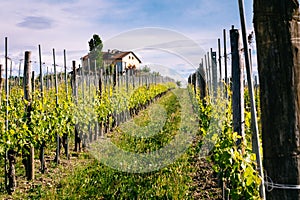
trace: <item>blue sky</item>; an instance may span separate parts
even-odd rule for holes
[[[193,57],[191,62],[196,64],[210,48],[217,49],[217,39],[222,37],[223,28],[227,29],[227,34],[232,24],[239,29],[240,25],[238,6],[238,0],[190,0],[186,1],[178,0],[141,0],[137,1],[129,0],[61,0],[10,0],[0,2],[1,9],[0,18],[1,25],[0,37],[3,41],[0,45],[3,50],[4,48],[4,37],[8,37],[9,45],[9,56],[14,60],[13,64],[16,69],[26,50],[32,51],[33,60],[37,60],[37,46],[41,43],[43,54],[43,61],[51,66],[52,60],[52,48],[56,48],[58,65],[63,62],[62,53],[63,49],[67,50],[68,65],[71,66],[71,60],[79,61],[80,57],[88,52],[88,41],[94,33],[99,34],[104,42],[117,40],[123,38],[124,34],[130,35],[130,39],[124,37],[123,45],[119,46],[114,42],[114,46],[104,45],[104,51],[108,48],[115,48],[123,50],[135,50],[125,44],[138,43],[143,40],[151,41],[147,45],[159,47],[155,49],[146,49],[143,42],[135,47],[139,56],[144,63],[154,63],[169,67],[184,77],[193,70],[194,66],[187,62],[190,58],[182,59],[185,55]],[[252,0],[245,0],[245,7],[248,31],[252,30]],[[179,45],[177,46],[167,47],[167,51],[159,51],[164,48],[167,42]],[[192,43],[193,48],[182,47]],[[168,36],[159,36],[164,33],[172,33]],[[194,44],[198,45],[199,52],[194,48]],[[148,31],[136,31],[144,28]],[[176,52],[171,55],[169,51]],[[2,59],[4,51],[0,55]],[[182,51],[175,50],[180,48]],[[1,58],[0,62],[4,64]],[[158,29],[149,28],[153,27]]]

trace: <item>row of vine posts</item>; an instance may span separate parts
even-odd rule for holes
[[[246,143],[245,133],[244,96],[244,87],[248,85],[248,91],[250,96],[251,114],[252,147],[252,151],[256,154],[257,170],[262,180],[264,179],[262,164],[262,157],[260,154],[260,143],[258,133],[257,117],[256,110],[254,92],[254,85],[256,89],[258,85],[257,78],[256,76],[253,82],[252,77],[252,61],[251,50],[248,46],[252,41],[253,33],[247,36],[245,28],[245,22],[243,2],[239,0],[241,23],[242,30],[236,29],[233,25],[229,31],[230,39],[230,45],[231,49],[230,53],[227,53],[226,29],[223,29],[223,54],[222,56],[221,39],[218,37],[218,53],[211,48],[209,52],[202,58],[198,68],[195,73],[191,74],[189,77],[188,83],[193,85],[195,94],[198,89],[200,92],[200,97],[203,101],[208,95],[213,102],[213,98],[224,98],[224,101],[231,97],[232,119],[233,131],[238,133],[241,137],[236,141],[237,147],[242,143]],[[265,191],[263,180],[260,188],[260,195],[262,199],[265,199]],[[226,185],[223,182],[223,198],[228,199],[229,197],[225,190]],[[231,77],[229,76],[228,63],[229,58],[231,61]],[[245,79],[245,67],[246,69],[247,79]],[[218,91],[221,91],[221,96],[218,96]],[[230,91],[233,93],[230,97],[228,93]],[[225,72],[224,77],[221,71]],[[223,59],[224,65],[221,64]]]
[[[46,74],[43,68],[45,64],[42,59],[41,45],[38,45],[39,63],[40,69],[37,79],[35,73],[31,68],[31,64],[33,63],[30,51],[26,51],[24,55],[24,63],[24,69],[23,78],[21,75],[21,67],[19,67],[19,72],[17,77],[13,77],[10,69],[10,78],[8,71],[8,42],[5,37],[5,79],[2,78],[2,66],[0,63],[0,74],[1,78],[0,87],[1,95],[5,84],[5,107],[6,112],[5,117],[5,130],[8,134],[10,124],[8,116],[9,110],[9,103],[10,89],[13,87],[23,87],[24,93],[24,98],[28,103],[26,107],[26,117],[30,124],[31,105],[33,98],[38,98],[33,95],[37,87],[39,87],[40,97],[37,97],[43,102],[45,92],[55,87],[55,98],[56,106],[58,106],[58,89],[59,85],[65,85],[66,100],[70,91],[68,89],[71,83],[71,92],[72,100],[76,105],[79,99],[88,99],[92,101],[99,97],[101,98],[104,92],[109,92],[112,85],[113,92],[118,93],[121,87],[125,87],[128,95],[137,87],[167,82],[176,82],[168,77],[164,77],[156,73],[143,73],[134,69],[130,69],[119,73],[116,66],[112,73],[107,73],[103,66],[95,67],[95,70],[91,70],[90,61],[87,66],[83,68],[83,62],[77,66],[76,61],[72,61],[72,71],[68,70],[66,59],[66,50],[63,51],[64,62],[63,67],[64,71],[57,72],[56,55],[55,49],[53,49],[53,62],[52,66],[54,70],[54,74],[49,74],[48,65]],[[94,125],[95,129],[91,129],[91,122],[88,122],[88,133],[82,130],[81,124],[75,124],[74,129],[75,140],[74,143],[74,152],[80,151],[94,141],[103,136],[111,130],[122,123],[130,119],[135,113],[127,109],[127,110],[121,113],[112,112],[105,120],[100,122],[96,121]],[[16,158],[16,151],[13,149],[6,149],[4,158],[5,186],[8,193],[11,194],[14,192],[16,185],[16,174],[15,170]],[[27,155],[21,158],[25,168],[27,180],[35,180],[34,152],[34,148],[28,140],[28,144],[23,150],[22,155]],[[67,134],[61,137],[57,132],[56,139],[56,151],[54,161],[58,165],[60,161],[61,146],[64,146],[66,159],[70,159],[69,150],[69,139]],[[45,149],[46,145],[44,139],[39,149],[40,167],[41,173],[45,173]],[[81,89],[81,96],[79,96],[79,89]],[[3,99],[0,99],[1,104]]]

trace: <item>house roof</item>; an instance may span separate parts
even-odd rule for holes
[[[131,53],[132,54],[133,54],[138,61],[140,62],[138,63],[142,63],[140,59],[138,58],[134,52],[130,51],[122,52],[123,51],[114,50],[113,51],[103,52],[102,51],[103,60],[112,61],[120,60],[127,55]],[[83,60],[87,60],[89,56],[89,54],[88,54],[84,56],[83,55]]]

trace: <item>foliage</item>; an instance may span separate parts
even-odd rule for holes
[[[241,137],[237,135],[238,134],[233,132],[232,123],[232,116],[231,103],[223,100],[220,96],[212,101],[208,99],[201,100],[199,97],[199,93],[195,96],[192,88],[189,85],[190,94],[193,99],[194,108],[198,109],[200,122],[200,130],[204,136],[210,135],[211,142],[214,143],[214,147],[210,152],[210,158],[214,163],[213,169],[218,173],[220,178],[226,186],[227,191],[232,199],[259,199],[259,187],[261,183],[258,173],[256,170],[255,156],[252,152],[250,147],[246,146],[237,146],[236,141]],[[217,118],[221,119],[218,127],[215,122]],[[224,103],[228,103],[225,110],[219,108],[224,107]],[[221,118],[222,114],[221,112],[225,113],[225,118]],[[250,140],[251,136],[246,138]],[[211,134],[211,130],[213,130],[213,134]],[[216,126],[213,129],[212,126]]]
[[[94,34],[93,36],[88,43],[89,43],[89,51],[91,52],[95,50],[95,49],[100,50],[98,49],[102,49],[103,46],[102,41],[99,36],[100,35]]]
[[[102,52],[103,44],[101,39],[99,35],[95,34],[94,34],[92,38],[90,39],[88,43],[89,45],[89,51],[90,51],[89,55],[91,70],[94,71],[96,70],[95,65],[100,66],[102,65],[103,60],[102,56]]]

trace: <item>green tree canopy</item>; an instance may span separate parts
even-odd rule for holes
[[[103,45],[102,42],[101,37],[100,39],[99,35],[95,34],[93,36],[88,43],[89,45],[89,51],[91,52],[95,50],[100,49],[102,50]]]
[[[99,35],[95,34],[91,38],[88,43],[89,47],[89,56],[91,65],[91,69],[94,70],[95,70],[101,66],[102,66],[103,59],[102,56],[102,52],[103,44],[101,39]]]

